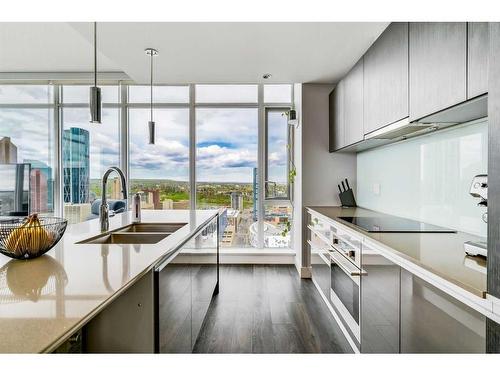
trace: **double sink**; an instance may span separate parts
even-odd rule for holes
[[[155,244],[172,234],[187,224],[185,223],[135,223],[108,232],[102,233],[96,236],[77,242],[77,244]]]

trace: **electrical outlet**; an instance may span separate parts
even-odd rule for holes
[[[374,183],[373,186],[373,194],[378,196],[380,195],[380,191],[381,187],[379,183]]]

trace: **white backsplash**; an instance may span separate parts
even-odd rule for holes
[[[487,150],[488,130],[487,121],[454,127],[402,142],[363,152],[357,155],[357,202],[359,206],[390,214],[418,220],[486,237],[487,227],[481,217],[486,210],[477,206],[478,200],[469,195],[469,190],[473,176],[487,173]]]

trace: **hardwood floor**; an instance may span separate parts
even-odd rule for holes
[[[290,265],[221,265],[220,278],[220,292],[213,300],[194,348],[194,353],[352,353],[351,348],[311,280],[298,278],[296,269]]]

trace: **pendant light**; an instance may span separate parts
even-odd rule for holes
[[[155,123],[153,120],[153,58],[158,55],[158,50],[151,48],[147,48],[145,51],[148,56],[150,56],[150,121],[148,122],[149,132],[149,144],[155,144]]]
[[[90,88],[90,114],[91,116],[90,123],[101,124],[101,89],[97,85],[97,36],[96,38],[97,32],[97,24],[98,23],[94,22],[94,86]]]

